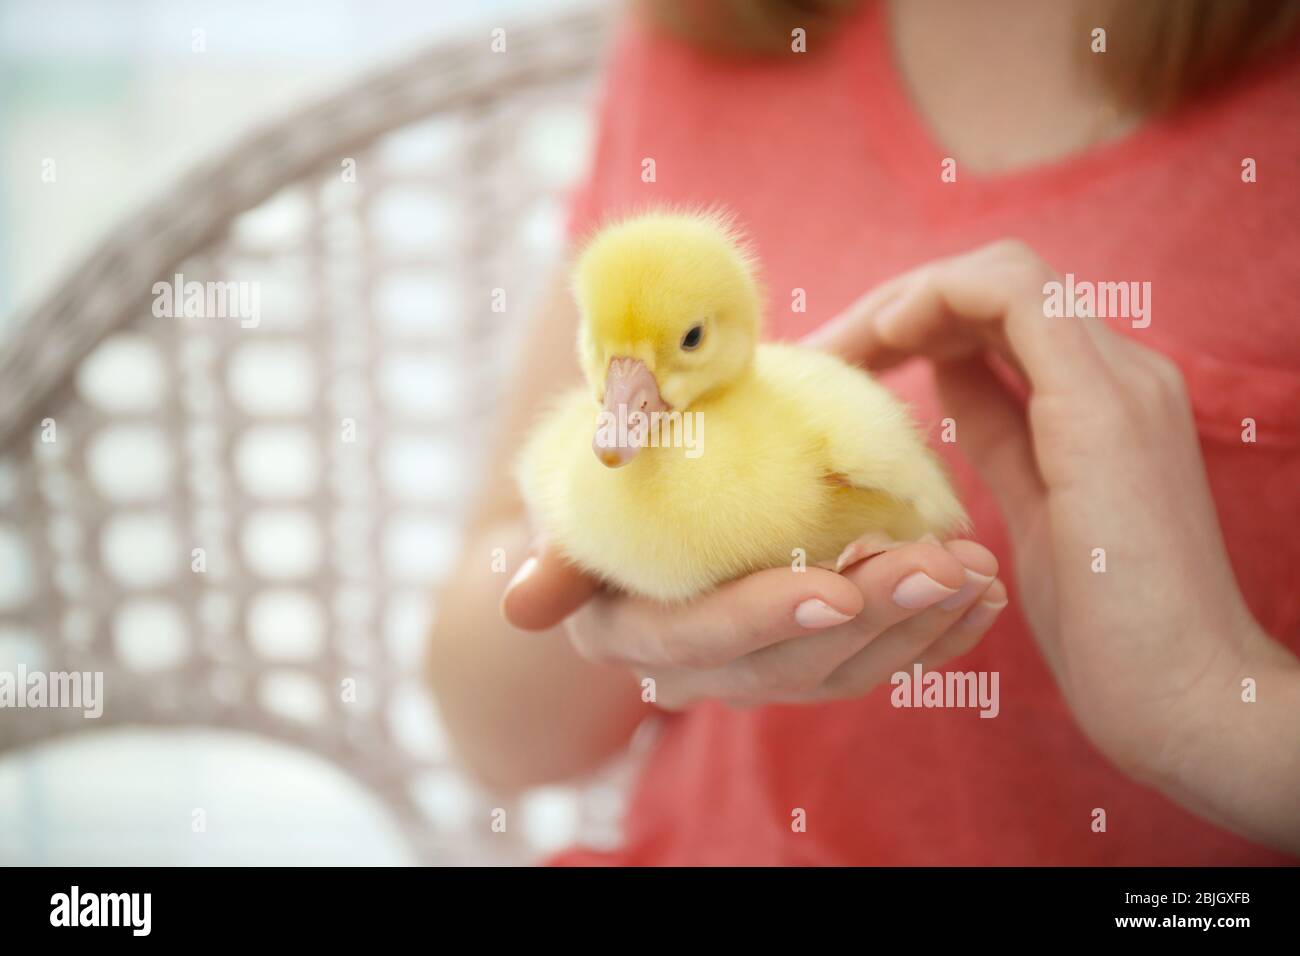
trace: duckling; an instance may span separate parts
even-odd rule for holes
[[[587,386],[564,395],[530,432],[516,466],[516,479],[530,514],[543,534],[571,561],[616,589],[670,603],[685,601],[734,578],[766,568],[831,563],[854,541],[882,535],[897,541],[951,533],[969,524],[940,464],[899,399],[861,370],[817,350],[786,344],[759,344],[762,307],[755,260],[730,220],[718,213],[652,211],[604,227],[584,246],[575,263],[572,289],[581,315],[577,349]]]

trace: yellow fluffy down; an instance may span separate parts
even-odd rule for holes
[[[703,452],[693,459],[680,447],[647,447],[625,467],[612,471],[597,460],[590,447],[599,409],[590,390],[578,389],[566,395],[532,432],[518,462],[517,479],[533,520],[570,560],[617,588],[669,602],[686,600],[731,579],[764,568],[792,565],[801,553],[809,564],[833,560],[849,542],[872,530],[906,541],[930,532],[943,536],[963,528],[968,521],[936,457],[926,445],[903,403],[863,372],[819,351],[776,344],[758,346],[752,366],[726,387],[697,400],[686,412],[702,414]]]

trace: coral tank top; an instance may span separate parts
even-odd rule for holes
[[[1296,324],[1300,290],[1300,63],[1289,55],[1124,138],[1057,162],[1005,174],[940,176],[945,155],[915,111],[893,63],[884,14],[872,3],[845,24],[830,50],[733,62],[711,57],[634,20],[624,25],[612,49],[590,175],[573,199],[571,230],[577,238],[604,218],[658,203],[727,205],[750,235],[763,262],[769,338],[797,339],[876,284],[914,265],[1012,235],[1023,239],[1059,271],[1092,281],[1151,281],[1150,326],[1139,330],[1122,320],[1114,326],[1175,359],[1188,381],[1208,473],[1239,585],[1261,626],[1294,651],[1300,651],[1300,340]],[[983,720],[975,709],[894,708],[888,683],[859,699],[818,705],[735,709],[713,702],[666,717],[629,800],[621,849],[609,853],[575,848],[552,861],[561,864],[1151,865],[1276,863],[1290,860],[1203,821],[1113,769],[1079,731],[1018,610],[1015,582],[1007,579],[1012,603],[977,649],[942,669],[1000,672],[1000,714]],[[941,417],[927,364],[913,361],[882,378],[913,406],[946,459],[981,540],[1011,569],[1008,541],[998,511],[955,445],[936,442]],[[1093,808],[1107,810],[1107,832],[1092,832]],[[1242,419],[1257,422],[1257,442],[1242,443]],[[805,289],[807,312],[792,311],[794,289]],[[1243,182],[1243,160],[1254,159],[1257,182]]]

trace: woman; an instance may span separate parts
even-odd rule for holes
[[[464,567],[442,599],[430,670],[450,730],[470,765],[504,787],[570,777],[620,751],[649,712],[667,714],[628,809],[625,846],[609,856],[575,851],[565,863],[1176,864],[1278,862],[1300,852],[1300,551],[1300,336],[1294,330],[1300,255],[1300,72],[1291,2],[1243,6],[1224,0],[1140,3],[914,0],[858,5],[814,19],[795,5],[765,4],[782,47],[767,57],[719,57],[638,17],[616,44],[591,178],[574,205],[575,242],[602,218],[651,203],[727,204],[750,233],[765,269],[771,337],[802,338],[877,370],[934,430],[975,525],[977,541],[903,543],[834,571],[756,574],[676,611],[600,592],[540,543],[531,555],[526,518],[504,473],[475,520]],[[546,395],[572,383],[574,309],[561,288],[530,336],[502,455]],[[939,670],[998,675],[999,713],[896,706],[892,674]],[[725,15],[753,5],[657,3],[661,18],[730,45],[750,45],[765,25]],[[1096,287],[1095,317],[1053,315],[1052,290]],[[503,602],[516,631],[496,616],[504,579],[488,570],[495,547],[519,566]],[[919,570],[942,587],[899,603],[896,587]],[[641,701],[643,675],[656,678],[657,708]]]

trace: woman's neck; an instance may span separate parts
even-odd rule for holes
[[[1092,54],[1088,11],[1108,6],[1091,0],[888,0],[888,25],[895,58],[914,105],[936,139],[960,164],[976,172],[994,173],[1050,162],[1128,132],[1140,123],[1139,117],[1118,112],[1102,81],[1100,53]]]

